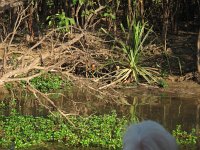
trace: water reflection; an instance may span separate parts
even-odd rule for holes
[[[182,129],[188,131],[189,133],[193,127],[194,129],[195,127],[197,136],[200,137],[200,131],[199,126],[200,128],[200,98],[197,96],[192,95],[192,96],[183,97],[175,95],[161,94],[153,94],[148,95],[147,93],[147,96],[141,95],[136,95],[138,96],[133,95],[128,97],[128,101],[131,105],[132,106],[127,106],[127,110],[130,110],[130,112],[125,112],[130,116],[133,121],[136,119],[131,117],[139,116],[139,120],[152,120],[156,121],[160,123],[170,130],[176,129],[176,125],[182,125]],[[200,140],[198,137],[197,149],[200,148]]]
[[[151,100],[143,98],[141,98],[133,96],[134,97],[130,97],[129,96],[130,102],[132,98],[133,103],[131,107],[127,106],[127,110],[129,107],[132,109],[133,106],[136,106],[135,111],[140,120],[145,120],[150,119],[159,122],[165,126],[169,129],[173,129],[175,128],[177,124],[181,124],[185,130],[191,130],[191,128],[197,128],[198,131],[198,129],[200,121],[199,120],[199,113],[200,102],[198,98],[184,98],[180,97],[160,96],[152,96]]]

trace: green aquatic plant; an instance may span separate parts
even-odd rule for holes
[[[41,117],[25,116],[16,115],[8,117],[1,116],[0,119],[2,123],[1,128],[3,134],[0,139],[0,147],[6,148],[10,147],[10,145],[14,143],[16,148],[21,148],[28,147],[46,142],[57,142],[66,144],[68,146],[80,146],[85,147],[92,146],[106,148],[119,148],[122,146],[121,139],[125,125],[127,124],[127,120],[124,118],[119,119],[114,111],[111,115],[102,115],[96,116],[96,115],[88,117],[70,117],[71,121],[74,123],[75,127],[74,127],[69,123],[64,120],[60,117],[56,117],[50,116],[46,118]]]
[[[48,92],[54,91],[60,89],[64,87],[66,87],[70,88],[72,86],[71,82],[66,79],[64,80],[63,81],[62,77],[56,74],[50,73],[46,73],[42,75],[34,78],[29,82],[38,90],[45,93],[50,93]]]
[[[173,136],[175,137],[178,144],[182,146],[180,147],[184,147],[183,148],[187,149],[189,148],[190,150],[194,148],[195,150],[195,146],[197,142],[197,140],[198,138],[196,134],[196,130],[193,128],[191,132],[189,133],[183,130],[182,129],[181,125],[177,125],[175,130],[172,131]]]
[[[57,113],[54,113],[54,115],[50,115],[46,117],[22,116],[15,111],[15,113],[13,113],[8,117],[1,115],[0,118],[0,149],[2,148],[9,149],[13,144],[15,148],[26,148],[48,142],[49,143],[54,142],[64,144],[67,146],[71,146],[76,147],[76,146],[83,147],[96,147],[112,149],[121,149],[122,145],[122,140],[123,134],[127,125],[130,120],[128,120],[124,117],[119,118],[115,111],[110,114],[100,115],[94,115],[86,117],[76,116],[70,116],[69,118],[74,125],[74,127]],[[177,129],[173,131],[173,136],[175,136],[179,144],[183,147],[189,147],[194,146],[197,141],[197,138],[194,130],[190,133],[183,132],[180,126],[177,126]]]

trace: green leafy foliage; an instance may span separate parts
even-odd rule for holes
[[[53,8],[54,4],[53,0],[47,0],[47,2],[46,3],[49,8]]]
[[[85,3],[87,1],[85,0],[74,0],[72,1],[73,5],[77,4],[77,2],[81,5]]]
[[[185,131],[183,131],[181,125],[177,125],[176,129],[175,130],[174,129],[172,133],[174,137],[175,137],[178,144],[182,146],[181,147],[189,148],[189,146],[191,150],[197,142],[198,137],[197,137],[195,129],[191,129],[193,130],[189,133]]]
[[[162,88],[167,88],[168,86],[167,82],[165,80],[161,79],[159,80],[158,81],[158,86]]]
[[[75,116],[68,117],[73,122],[74,126],[61,117],[58,113],[56,113],[45,118],[44,117],[22,116],[18,115],[18,113],[12,113],[10,117],[0,116],[0,148],[10,148],[11,145],[14,144],[15,148],[27,148],[31,146],[38,145],[47,142],[56,142],[65,144],[66,146],[70,146],[93,147],[97,147],[113,149],[121,149],[122,145],[122,138],[125,128],[129,121],[125,117],[119,118],[117,117],[116,112],[113,112],[109,115],[95,115],[87,117]],[[181,147],[188,148],[191,150],[194,148],[197,141],[197,137],[194,128],[191,133],[186,133],[188,132],[182,130],[180,124],[173,132],[173,136],[176,138],[177,142]]]
[[[66,17],[65,12],[61,12],[63,13],[60,13],[50,16],[47,17],[48,22],[49,20],[48,24],[51,28],[52,26],[57,28],[61,28],[63,27],[66,29],[62,31],[69,32],[69,27],[70,25],[74,25],[75,23],[74,19],[72,18]]]
[[[13,88],[13,84],[11,83],[5,83],[4,85],[7,90],[11,90]]]
[[[64,81],[61,76],[55,74],[49,73],[45,73],[47,74],[44,74],[38,77],[33,78],[30,82],[36,89],[42,92],[47,93],[60,89],[63,87],[71,87],[71,85],[70,81],[66,80]]]
[[[27,147],[49,141],[56,142],[60,142],[64,143],[69,146],[81,146],[85,147],[92,146],[96,146],[107,148],[119,148],[122,146],[121,139],[125,125],[127,124],[127,120],[124,118],[119,119],[114,111],[111,115],[93,116],[82,118],[84,117],[70,117],[71,121],[74,123],[75,127],[73,127],[70,123],[66,122],[62,119],[57,118],[50,116],[48,118],[27,116],[21,116],[15,115],[8,117],[0,117],[1,120],[3,121],[1,125],[1,130],[2,134],[0,140],[0,145],[7,148],[14,142],[16,148],[20,148]]]
[[[109,6],[106,11],[106,12],[103,13],[103,16],[109,18],[113,19],[114,21],[116,18],[116,16],[111,12],[113,11]]]
[[[73,5],[75,5],[76,4],[78,0],[72,0]]]

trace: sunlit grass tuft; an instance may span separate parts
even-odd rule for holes
[[[128,25],[130,32],[129,30],[128,38],[128,42],[126,42],[120,41],[120,44],[124,53],[125,53],[127,57],[125,62],[129,64],[124,68],[121,69],[118,74],[116,80],[121,81],[125,81],[129,79],[131,79],[138,83],[140,82],[139,79],[140,77],[144,79],[150,84],[154,83],[158,83],[158,76],[159,74],[158,69],[149,67],[145,67],[140,64],[140,60],[144,44],[144,43],[151,32],[151,28],[149,29],[146,28],[147,24],[147,23],[142,24],[141,22],[133,21],[132,23]],[[121,27],[125,34],[126,33],[124,28],[122,24]]]

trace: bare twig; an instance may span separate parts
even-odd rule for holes
[[[43,98],[53,106],[57,111],[58,112],[65,118],[67,119],[69,123],[75,127],[75,126],[71,121],[68,116],[69,116],[69,114],[65,114],[62,110],[58,108],[52,100],[48,98],[48,96],[43,93],[32,87],[32,85],[28,82],[29,85],[28,88],[34,95],[40,103],[42,105],[49,110],[50,113],[54,115],[47,105],[44,105],[41,101],[39,96],[41,96]]]
[[[102,10],[106,8],[105,6],[101,6],[95,10],[93,14],[92,12],[88,17],[84,26],[84,30],[86,30],[92,18],[93,16],[94,18],[94,14],[95,15],[101,11]]]

